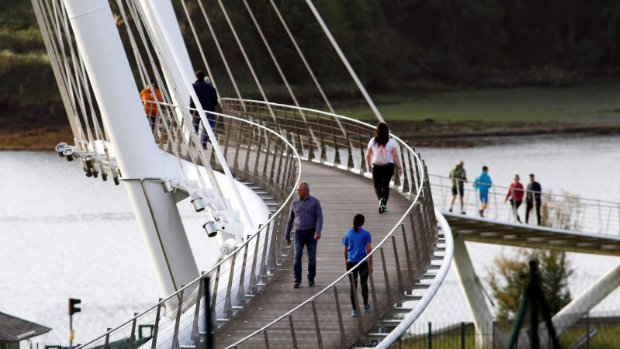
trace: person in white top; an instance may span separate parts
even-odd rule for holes
[[[374,184],[375,192],[379,202],[378,210],[380,214],[387,212],[387,202],[389,198],[389,184],[394,173],[396,163],[399,175],[402,175],[403,172],[398,154],[398,147],[397,142],[390,138],[389,129],[386,123],[380,122],[376,125],[375,136],[370,141],[367,148],[366,158],[366,162],[368,166],[368,170],[372,172]]]

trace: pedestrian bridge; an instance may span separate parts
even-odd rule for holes
[[[572,195],[564,195],[542,192],[541,226],[538,226],[535,207],[530,213],[529,222],[525,224],[525,204],[516,211],[524,224],[517,221],[513,207],[503,201],[509,188],[493,185],[489,192],[488,206],[482,219],[479,215],[480,203],[476,192],[471,183],[465,183],[464,204],[466,214],[460,214],[460,205],[459,198],[455,200],[453,213],[449,211],[451,200],[451,180],[442,176],[430,175],[431,186],[436,206],[446,218],[454,234],[458,234],[466,241],[479,242],[518,247],[551,249],[560,251],[586,253],[615,256],[620,256],[620,203],[579,197]]]
[[[123,180],[146,230],[156,270],[172,280],[164,285],[175,290],[165,298],[80,347],[85,349],[138,348],[184,349],[203,348],[213,336],[216,348],[345,348],[374,346],[386,349],[401,337],[423,312],[440,287],[454,258],[466,285],[468,258],[463,258],[462,239],[512,245],[616,255],[618,248],[617,227],[612,207],[599,202],[599,225],[591,229],[592,209],[578,222],[559,220],[560,226],[543,228],[512,223],[507,208],[492,205],[488,219],[439,212],[446,209],[446,187],[441,178],[430,177],[421,155],[394,133],[404,174],[393,176],[388,213],[379,215],[365,156],[366,145],[374,135],[374,126],[336,114],[300,107],[248,5],[243,1],[291,95],[295,106],[242,98],[201,1],[192,8],[203,16],[232,81],[238,98],[221,98],[222,113],[186,109],[185,101],[198,99],[184,75],[180,46],[169,23],[175,12],[163,13],[155,6],[144,8],[146,1],[117,0],[114,18],[107,2],[67,0],[33,0],[34,8],[74,135],[74,144],[58,144],[57,153],[71,161],[79,159],[88,177]],[[318,269],[315,287],[292,288],[292,253],[283,240],[288,213],[297,186],[301,180],[310,183],[311,193],[322,201],[325,223],[317,254]],[[206,233],[235,236],[238,243],[222,253],[217,263],[210,269],[180,283],[172,276],[194,275],[182,266],[182,242],[171,231],[166,209],[189,196],[198,214],[207,214]],[[366,214],[366,228],[372,233],[374,270],[369,279],[371,310],[350,318],[351,303],[361,304],[358,293],[349,299],[350,286],[340,241],[356,213]],[[158,115],[149,127],[137,95],[132,96],[136,85],[152,87],[154,82],[161,89],[163,100],[158,102]],[[236,188],[252,189],[271,211],[268,218],[255,228]],[[265,101],[266,96],[221,1],[217,1]],[[330,105],[273,1],[270,2],[330,109]],[[205,64],[209,68],[184,0],[181,4]],[[138,152],[130,161],[121,161],[124,152],[132,153],[134,147],[146,150],[152,161],[145,161]],[[149,169],[160,162],[165,170],[157,177],[145,176]],[[468,191],[468,210],[475,213],[475,196]],[[138,175],[131,177],[133,162],[142,163]],[[205,133],[213,142],[205,149],[202,144]],[[209,127],[208,117],[218,119],[214,130]],[[109,39],[119,37],[117,25],[122,28],[122,42]],[[225,227],[237,228],[239,234],[224,232]],[[145,327],[152,330],[149,336],[139,335]],[[240,229],[242,216],[250,232]],[[195,129],[194,116],[202,121]],[[125,52],[134,53],[129,63]],[[231,185],[225,195],[225,183]]]

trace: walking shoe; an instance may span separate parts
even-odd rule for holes
[[[309,287],[314,287],[315,286],[315,282],[313,281],[309,281],[308,284]]]
[[[371,310],[371,306],[372,305],[368,304],[364,306],[364,311],[367,312]]]
[[[299,288],[300,287],[300,283],[298,282],[296,282],[293,284],[293,288]]]
[[[452,208],[451,209],[450,207],[449,212],[452,213]]]
[[[355,310],[353,310],[351,314],[351,317],[356,318],[358,317],[358,312]]]
[[[384,209],[383,200],[381,200],[383,199],[379,200],[378,211],[380,214],[384,213]]]
[[[387,208],[387,201],[384,199],[382,199],[382,203],[383,211],[384,213],[388,211]]]
[[[479,210],[480,217],[484,217],[483,213],[484,211],[483,210]]]
[[[461,214],[465,215],[467,213],[464,211],[462,211]]]

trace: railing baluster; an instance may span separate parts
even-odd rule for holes
[[[345,332],[342,315],[340,304],[340,301],[337,289],[338,288],[334,285],[333,287],[335,299],[336,307],[337,314],[339,327],[341,340],[341,346],[342,348],[346,348],[346,337]]]
[[[215,280],[214,282],[213,291],[211,295],[211,318],[212,320],[216,327],[217,325],[217,317],[216,319],[217,314],[216,309],[219,281],[220,278],[221,264],[217,265]]]
[[[163,300],[164,299],[160,298],[157,306],[155,322],[153,329],[151,344],[151,349],[156,349],[157,345],[158,334],[159,326],[160,315],[162,306],[162,302]]]
[[[392,300],[391,292],[387,267],[384,252],[383,247],[381,247],[380,250],[382,265],[384,275],[384,279],[386,287],[387,302],[387,307],[388,309],[392,308],[393,303]]]
[[[239,279],[238,291],[237,300],[239,305],[245,305],[245,274],[247,261],[249,244],[246,243],[244,249],[243,259],[241,267],[241,271]]]
[[[360,340],[359,338],[365,334],[364,328],[363,315],[362,316],[363,311],[363,307],[360,307],[359,297],[357,290],[357,283],[354,278],[352,273],[349,273],[349,278],[351,290],[353,297],[354,304],[358,314],[357,318],[358,328],[358,341]],[[360,276],[360,284],[361,282],[361,274]]]
[[[319,349],[323,349],[323,342],[320,328],[319,321],[316,308],[316,305],[314,301],[311,301],[312,308],[315,326],[315,329],[317,336],[318,345]]]
[[[398,251],[395,236],[393,235],[391,236],[393,247],[397,274],[398,288],[400,290],[404,290],[402,275],[400,267],[400,263],[398,255]]]
[[[374,281],[373,272],[370,271],[370,268],[369,270],[369,274],[370,290],[372,299],[372,303],[373,317],[375,321],[379,318],[380,315],[379,312],[376,291]]]
[[[192,327],[192,333],[191,337],[196,345],[200,343],[199,323],[201,302],[202,296],[204,292],[205,277],[205,272],[203,271],[199,280],[198,285],[198,291],[196,295],[196,301],[194,307],[194,317]]]
[[[288,317],[290,327],[291,335],[293,346],[294,349],[298,349],[298,346],[296,337],[295,330],[293,322],[293,318],[291,314],[289,314]]]
[[[255,294],[256,290],[256,269],[258,258],[260,241],[260,237],[263,230],[263,225],[259,224],[258,230],[256,234],[257,236],[253,239],[255,244],[252,264],[249,285],[248,290],[248,294]]]
[[[410,253],[408,245],[408,242],[405,229],[405,223],[400,223],[402,234],[405,250],[406,257],[409,276],[413,276],[413,270],[411,262]]]
[[[236,259],[236,255],[230,256],[230,271],[228,280],[228,284],[226,289],[225,304],[224,309],[227,319],[231,319],[233,315],[232,302],[232,287],[234,279],[235,263]]]
[[[178,305],[177,305],[175,321],[173,337],[172,342],[172,348],[175,349],[180,349],[178,337],[179,333],[179,329],[181,318],[183,307],[183,301],[185,289],[182,289],[180,293],[178,295]],[[185,285],[182,285],[181,288],[185,288]]]
[[[129,348],[127,349],[134,349],[135,341],[135,334],[137,322],[137,318],[138,313],[134,313],[134,318],[132,321],[132,325],[131,334],[129,340]]]
[[[267,329],[263,330],[265,345],[265,349],[270,349],[270,344],[269,342],[267,330],[265,330]]]

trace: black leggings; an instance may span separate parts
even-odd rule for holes
[[[389,185],[391,180],[394,173],[394,163],[388,163],[390,164],[380,166],[378,165],[373,165],[372,171],[373,177],[374,186],[376,195],[378,200],[384,199],[387,204],[389,197]]]
[[[367,283],[369,272],[368,266],[368,262],[365,261],[349,275],[350,283],[351,285],[350,294],[353,310],[357,310],[355,299],[355,294],[357,291],[357,286],[358,274],[360,277],[360,281],[362,289],[362,294],[364,305],[368,305],[368,287]],[[355,266],[358,262],[347,262],[347,271],[348,271]]]

